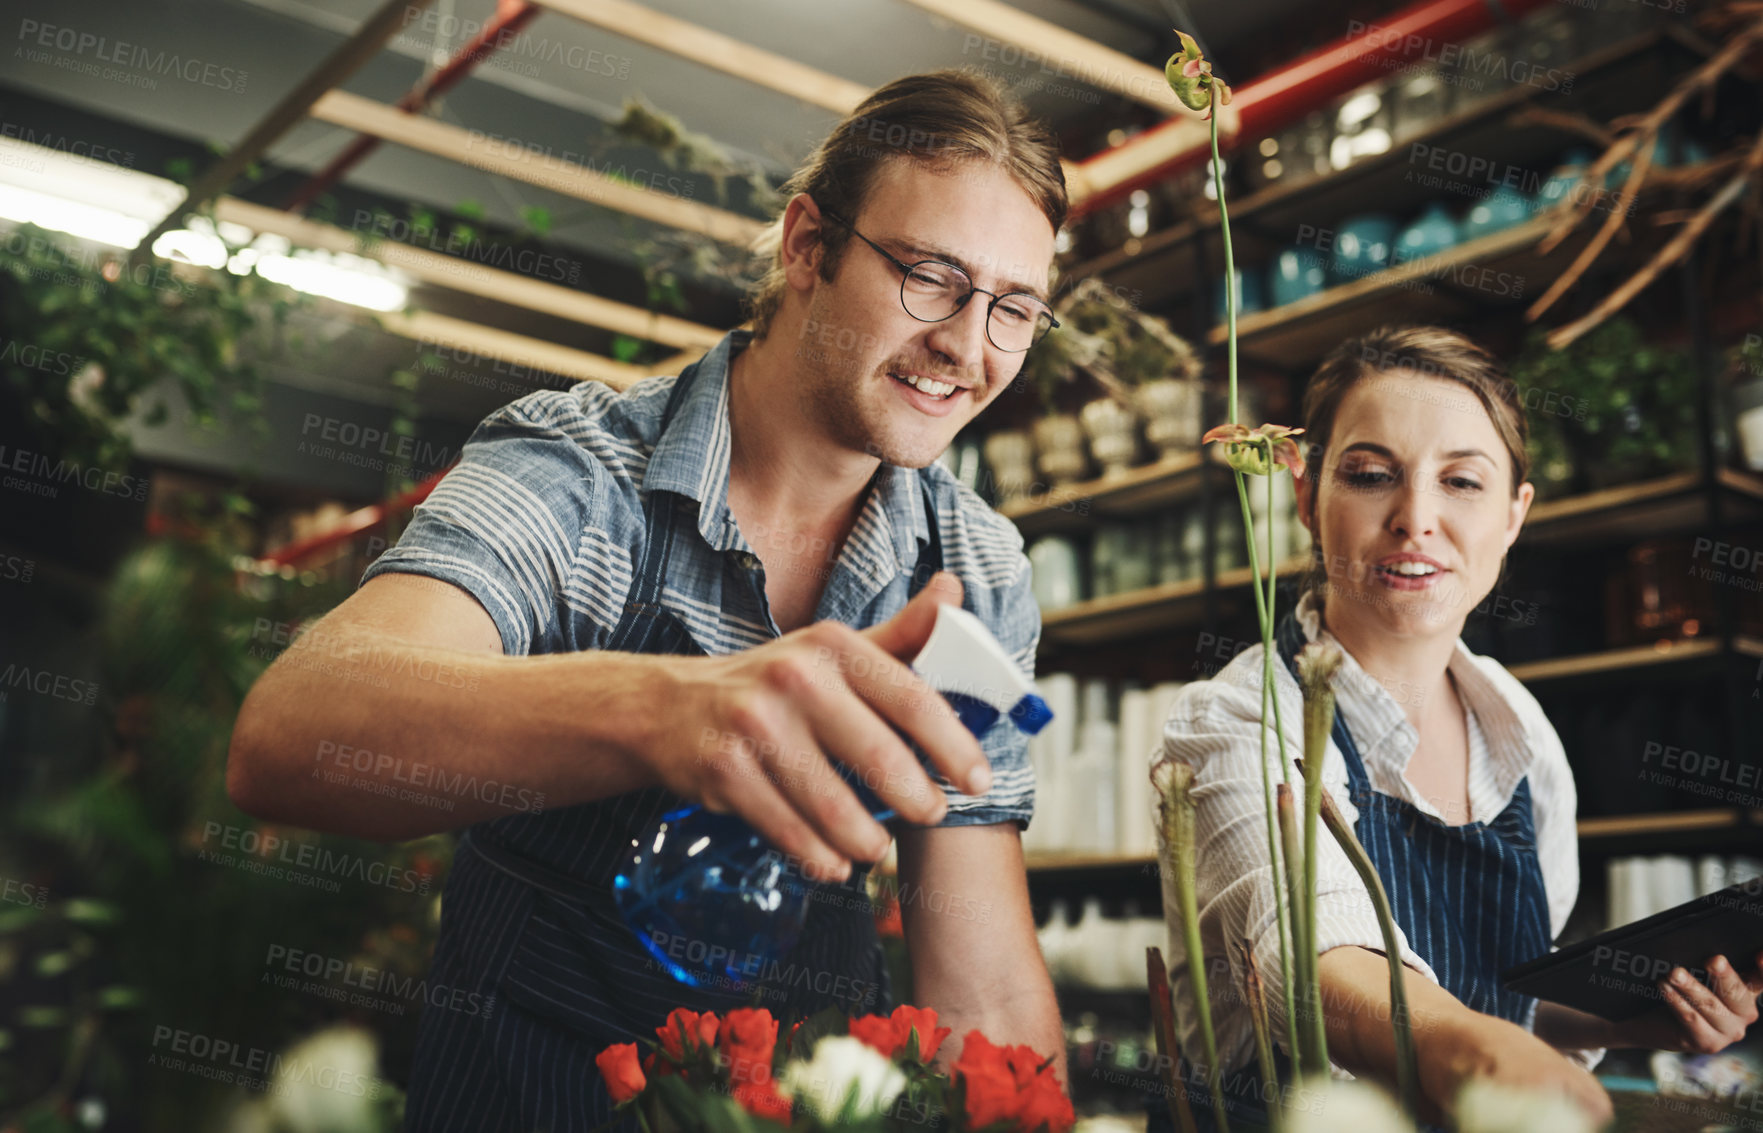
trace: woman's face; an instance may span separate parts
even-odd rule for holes
[[[1517,536],[1535,490],[1528,482],[1512,497],[1512,460],[1485,408],[1466,386],[1440,377],[1376,373],[1363,378],[1342,398],[1325,458],[1297,484],[1301,517],[1322,549],[1329,582],[1328,620],[1332,627],[1348,620],[1397,636],[1459,635],[1467,615],[1495,586],[1503,556]]]

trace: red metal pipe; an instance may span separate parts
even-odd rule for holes
[[[446,65],[417,84],[395,104],[406,113],[414,113],[467,76],[477,64],[513,39],[542,9],[526,0],[498,0],[497,11],[473,39],[461,48]],[[291,196],[284,208],[291,213],[303,213],[312,203],[380,145],[381,139],[371,135],[359,135],[355,141]]]
[[[1309,113],[1320,105],[1410,62],[1435,61],[1455,53],[1457,43],[1494,25],[1497,10],[1514,19],[1548,0],[1424,0],[1379,22],[1352,29],[1348,36],[1234,89],[1231,108],[1240,114],[1240,142],[1263,137]],[[1129,180],[1107,187],[1075,204],[1071,212],[1077,216],[1120,199],[1131,192],[1209,157],[1209,142],[1190,147]],[[1178,119],[1152,127],[1108,150],[1104,155],[1152,143],[1163,131],[1175,127]],[[1089,168],[1102,154],[1078,163],[1079,170]]]
[[[339,525],[323,533],[280,548],[266,556],[262,561],[275,567],[291,566],[382,528],[393,516],[413,509],[426,499],[450,468],[435,473],[405,492],[377,504],[369,505],[349,514]]]

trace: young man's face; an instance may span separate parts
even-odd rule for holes
[[[815,275],[798,351],[811,414],[840,444],[904,467],[924,467],[946,450],[958,431],[1015,378],[1027,354],[1002,351],[989,340],[985,329],[992,297],[976,292],[957,313],[938,323],[918,321],[901,303],[902,271],[854,235],[850,235],[831,284]],[[992,162],[966,162],[941,172],[898,158],[882,169],[859,215],[843,218],[906,265],[934,258],[966,269],[976,287],[999,293],[1022,290],[1046,300],[1055,237],[1051,224],[1024,189]],[[956,390],[938,398],[901,380],[909,375],[956,385]],[[839,226],[823,215],[823,225]]]

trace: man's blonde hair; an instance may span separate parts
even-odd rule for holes
[[[1032,198],[1056,232],[1065,222],[1068,203],[1056,138],[995,80],[977,73],[948,69],[899,79],[876,90],[823,140],[805,165],[781,189],[786,202],[800,192],[808,194],[820,207],[855,222],[880,170],[889,161],[902,158],[941,170],[966,161],[990,161],[1008,173]],[[747,298],[755,338],[764,338],[787,290],[781,257],[782,215],[754,243],[754,254],[767,266]],[[821,277],[831,282],[850,234],[844,226],[828,226],[822,229]]]

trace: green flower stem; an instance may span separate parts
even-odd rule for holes
[[[1279,784],[1277,807],[1282,846],[1285,854],[1285,875],[1290,897],[1294,959],[1286,972],[1288,1006],[1293,1012],[1288,1028],[1296,1035],[1291,1049],[1294,1061],[1302,1070],[1308,1070],[1313,1060],[1310,1051],[1311,1032],[1299,1025],[1297,1003],[1302,1003],[1306,1014],[1310,1009],[1309,987],[1314,965],[1312,923],[1309,916],[1310,900],[1300,881],[1304,874],[1292,789],[1288,784]]]
[[[1314,946],[1318,818],[1324,795],[1321,772],[1335,716],[1335,700],[1331,683],[1332,671],[1309,673],[1301,666],[1300,675],[1303,680],[1305,766],[1317,769],[1316,774],[1305,774],[1304,891],[1307,895],[1306,914],[1306,938]],[[1326,1029],[1321,1008],[1320,987],[1316,975],[1317,959],[1312,948],[1305,956],[1308,980],[1304,989],[1309,1000],[1306,1005],[1312,1032],[1305,1072],[1327,1075],[1328,1071]]]
[[[1245,972],[1245,985],[1255,1039],[1258,1064],[1263,1085],[1277,1083],[1278,1077],[1274,1063],[1271,1037],[1262,985],[1251,945],[1246,940],[1241,947]],[[1278,1089],[1270,1092],[1264,1090],[1271,1133],[1279,1133],[1283,1126],[1283,1110]]]
[[[1221,1072],[1211,1014],[1205,962],[1198,919],[1195,849],[1196,833],[1195,805],[1191,793],[1194,774],[1191,766],[1174,762],[1163,800],[1166,845],[1173,856],[1174,882],[1183,928],[1188,967],[1195,994],[1197,1014],[1207,1063],[1206,1072],[1219,1131],[1228,1133],[1229,1129],[1221,1085]]]
[[[1286,1014],[1288,1048],[1296,1058],[1299,1049],[1293,980],[1293,955],[1288,924],[1291,917],[1284,897],[1272,791],[1267,772],[1267,729],[1268,705],[1271,701],[1282,781],[1290,783],[1278,697],[1273,694],[1273,618],[1276,596],[1276,564],[1269,562],[1265,593],[1262,589],[1261,573],[1246,480],[1242,471],[1233,472],[1242,515],[1254,596],[1263,649],[1263,699],[1261,719],[1261,756],[1269,849],[1269,859],[1275,899]],[[1212,106],[1209,127],[1215,193],[1219,204],[1226,269],[1227,354],[1228,392],[1227,422],[1237,422],[1237,301],[1233,251],[1218,142],[1218,98],[1216,85],[1210,88]],[[1278,474],[1279,465],[1269,462],[1269,500],[1272,504],[1272,476]],[[1269,507],[1269,554],[1272,559],[1272,511]]]
[[[1395,933],[1395,925],[1386,891],[1373,863],[1331,798],[1324,793],[1320,811],[1321,819],[1354,866],[1371,896],[1377,916],[1390,972],[1390,991],[1392,1024],[1397,1062],[1398,1091],[1405,1111],[1411,1115],[1419,1113],[1418,1071],[1410,1018],[1405,989],[1404,970]],[[1307,780],[1311,777],[1306,765],[1301,768]],[[1316,777],[1320,781],[1320,765],[1318,761]]]

